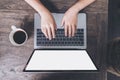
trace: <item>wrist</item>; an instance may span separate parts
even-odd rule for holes
[[[69,10],[77,14],[78,12],[79,14],[79,11],[86,7],[88,4],[88,2],[87,4],[85,0],[78,0],[78,2],[73,5]]]
[[[51,13],[47,10],[43,10],[45,11],[39,11],[37,12],[41,15],[39,16],[46,16],[50,14]]]
[[[79,10],[71,8],[69,9],[68,9],[67,13],[68,11],[68,13],[77,15],[79,12]]]
[[[68,11],[74,13],[74,14],[78,14],[80,10],[79,6],[80,8],[80,6],[76,4],[77,5],[75,5],[68,9]]]

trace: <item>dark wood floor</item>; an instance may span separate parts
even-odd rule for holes
[[[110,41],[116,38],[120,37],[120,25],[119,27],[120,23],[120,0],[110,0],[109,3],[109,10],[108,23],[108,41]],[[113,74],[109,73],[108,74],[108,80],[120,80],[120,76],[117,75],[117,76]],[[113,71],[112,73],[114,73]]]
[[[23,0],[1,0],[0,3],[0,80],[50,80],[54,79],[57,80],[89,80],[106,80],[107,78],[106,79],[105,61],[105,57],[107,38],[107,25],[108,19],[107,21],[108,13],[108,0],[98,0],[94,3],[88,7],[83,10],[82,12],[85,12],[87,15],[87,23],[88,45],[87,49],[90,55],[99,69],[100,71],[97,73],[52,73],[54,74],[48,73],[28,73],[22,72],[33,50],[33,27],[34,21],[33,23],[33,18],[35,11]],[[29,38],[26,44],[20,47],[13,46],[10,42],[9,39],[9,34],[11,30],[11,25],[15,25],[18,27],[24,28],[28,33],[29,34]],[[51,10],[51,8],[49,9],[53,12],[65,12],[74,2],[74,0],[47,0],[52,4],[50,5],[55,7],[56,8]],[[44,1],[46,0],[42,0]]]
[[[111,0],[109,3],[109,30],[108,28],[109,34],[109,40],[111,40],[117,37],[120,37],[120,25],[119,27],[120,23],[120,0],[115,0],[117,1]]]

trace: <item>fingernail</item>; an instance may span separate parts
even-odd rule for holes
[[[74,34],[71,36],[74,37]]]
[[[55,38],[55,37],[56,36],[52,37]]]
[[[65,36],[66,37],[67,37],[66,33]]]
[[[69,35],[69,38],[71,38],[71,35]]]
[[[49,40],[52,40],[50,37]]]

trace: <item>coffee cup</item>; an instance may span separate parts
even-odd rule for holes
[[[24,32],[26,31],[20,28],[15,27],[17,26],[12,25],[11,28],[12,30],[9,35],[10,42],[15,46],[19,46],[24,45],[28,38],[28,36],[26,32]]]

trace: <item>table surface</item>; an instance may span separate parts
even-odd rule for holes
[[[33,36],[34,32],[33,31],[34,24],[33,19],[35,11],[23,0],[1,0],[0,3],[0,80],[12,80],[14,79],[19,80],[23,79],[24,80],[47,80],[51,79],[64,80],[68,79],[69,80],[79,80],[81,77],[81,80],[88,80],[86,79],[95,80],[106,80],[105,60],[106,45],[107,39],[107,13],[108,7],[107,9],[108,1],[106,0],[98,0],[94,3],[88,7],[83,10],[82,12],[85,12],[87,15],[87,38],[88,42],[87,43],[88,45],[87,50],[97,66],[98,66],[99,70],[99,72],[95,73],[30,73],[22,72],[33,50]],[[15,25],[26,30],[29,36],[29,38],[25,45],[18,47],[12,45],[9,40],[9,34],[11,30],[11,25]],[[63,2],[59,0],[48,0],[48,2],[52,4],[55,8],[56,9],[52,9],[50,8],[52,12],[64,12],[73,4],[73,0],[68,0],[70,1],[64,0]],[[66,5],[66,1],[67,3],[69,5]]]

